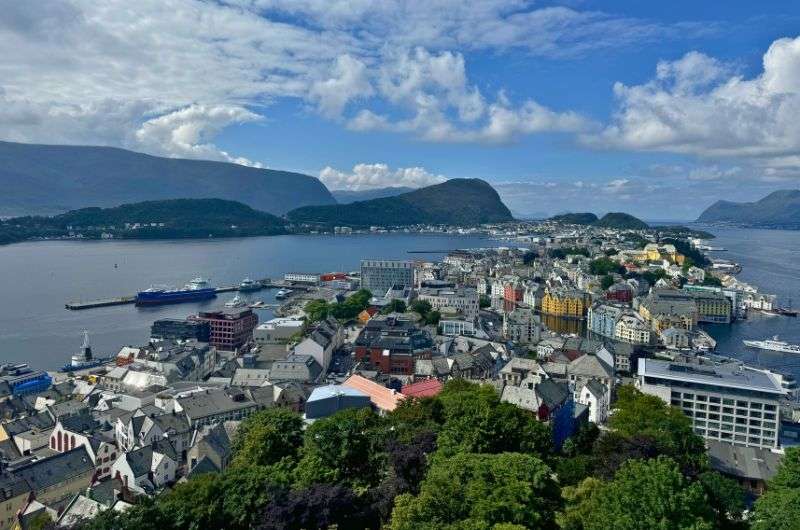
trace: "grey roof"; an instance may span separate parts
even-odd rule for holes
[[[0,503],[30,491],[30,488],[27,482],[21,477],[15,474],[4,472],[0,474]]]
[[[188,431],[191,428],[186,416],[175,413],[169,413],[151,417],[154,424],[158,425],[162,431],[180,433]]]
[[[231,451],[232,441],[225,427],[222,423],[218,423],[203,432],[198,442],[204,444],[207,449],[211,450],[221,457],[222,461]]]
[[[764,372],[732,366],[719,365],[721,366],[679,363],[652,359],[642,359],[639,364],[638,372],[640,376],[655,378],[682,383],[693,383],[742,390],[755,391],[778,395],[785,394],[780,384]]]
[[[43,430],[54,427],[53,418],[45,412],[41,412],[36,414],[8,422],[3,424],[3,427],[10,437],[12,437],[20,433],[29,431],[33,429]]]
[[[595,396],[601,396],[606,394],[607,387],[596,379],[591,379],[586,383],[585,387],[589,389]]]
[[[55,403],[47,407],[54,419],[57,419],[76,414],[89,410],[88,405],[76,400],[68,400],[59,403]]]
[[[214,389],[194,393],[186,397],[178,398],[177,400],[187,417],[193,421],[198,419],[234,411],[250,408],[256,405],[250,401],[235,401],[223,390]]]
[[[286,380],[293,381],[314,381],[319,377],[322,372],[322,368],[312,356],[306,355],[291,354],[284,360],[274,362],[270,371],[270,379],[276,381]]]
[[[545,379],[535,386],[535,388],[543,403],[551,410],[559,406],[569,399],[571,394],[568,387],[565,383],[560,383],[550,379]]]
[[[13,469],[14,474],[25,479],[35,492],[68,481],[73,478],[94,470],[94,465],[85,447],[80,446],[64,453],[59,453],[51,457],[36,461]]]
[[[724,442],[712,440],[707,440],[709,462],[714,469],[728,475],[746,479],[767,481],[774,477],[781,461],[781,455],[774,453],[767,449],[739,446]]]
[[[215,473],[220,471],[219,469],[209,457],[203,456],[191,469],[187,475],[187,478],[191,479],[199,475],[207,473]]]
[[[60,421],[63,428],[71,432],[86,434],[96,431],[99,427],[99,422],[88,413],[83,413],[63,418]]]
[[[613,369],[595,355],[585,354],[571,362],[568,368],[568,373],[571,375],[590,377],[608,378],[613,376]]]
[[[140,477],[146,475],[151,471],[153,452],[153,446],[146,446],[127,452],[124,456],[135,477]]]

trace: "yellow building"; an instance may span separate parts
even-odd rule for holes
[[[657,261],[666,260],[672,264],[682,265],[685,258],[682,254],[678,253],[674,245],[670,244],[659,245],[654,243],[650,243],[645,246],[642,252],[645,256],[646,261]]]
[[[590,303],[589,294],[576,290],[556,290],[547,288],[541,301],[541,312],[548,315],[583,319]]]
[[[25,506],[30,496],[31,490],[28,484],[23,478],[10,474],[4,474],[0,479],[0,530],[5,530],[13,527],[16,517],[17,512]]]

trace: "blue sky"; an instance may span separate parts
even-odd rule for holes
[[[303,172],[319,177],[330,189],[432,184],[453,177],[480,177],[491,182],[516,214],[541,215],[567,211],[626,211],[651,219],[692,219],[715,199],[754,200],[773,190],[798,187],[800,179],[800,125],[794,124],[800,102],[800,9],[789,2],[692,2],[488,0],[468,3],[446,0],[381,2],[324,0],[144,0],[140,2],[72,0],[42,3],[1,2],[5,15],[0,21],[0,45],[16,52],[0,58],[0,138],[12,141],[114,145],[165,156],[214,159]]]

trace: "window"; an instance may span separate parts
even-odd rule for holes
[[[707,400],[706,396],[702,395],[697,395],[696,400],[697,401],[705,402]]]
[[[710,396],[709,398],[709,402],[719,404],[720,402],[720,398],[715,396]]]
[[[758,409],[758,410],[762,409],[762,403],[755,402],[751,402],[750,407],[753,409]]]

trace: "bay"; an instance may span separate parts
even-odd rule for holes
[[[74,311],[64,309],[65,302],[131,295],[154,284],[181,286],[195,276],[210,278],[215,286],[238,284],[243,278],[281,278],[285,272],[321,272],[358,270],[361,259],[372,258],[421,260],[440,259],[448,251],[453,249],[502,246],[503,242],[476,235],[410,234],[348,235],[298,235],[234,239],[161,241],[54,241],[22,243],[0,247],[0,362],[25,362],[38,369],[53,369],[65,363],[80,346],[82,329],[88,329],[95,356],[115,354],[121,346],[142,344],[147,340],[151,323],[158,318],[183,318],[200,310],[220,308],[234,293],[221,294],[213,301],[154,307],[140,308],[129,305]],[[264,290],[248,297],[274,303],[275,290]],[[271,317],[269,311],[258,311],[261,322]]]

